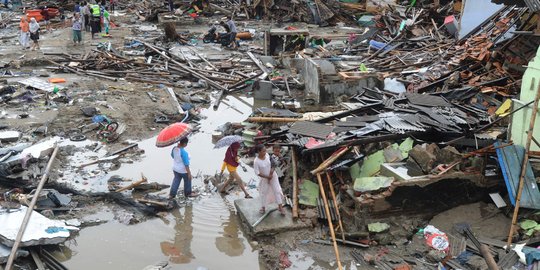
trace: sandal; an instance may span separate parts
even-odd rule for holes
[[[280,209],[279,211],[281,215],[282,216],[286,216],[285,210],[284,209]]]
[[[260,214],[264,214],[265,212],[265,208],[261,208],[259,211]]]
[[[248,194],[244,196],[246,197],[244,198],[249,199],[251,199],[254,198],[250,195]]]

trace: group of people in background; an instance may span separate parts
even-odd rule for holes
[[[77,20],[76,24],[74,23],[72,27],[74,32],[74,42],[77,42],[78,38],[76,35],[77,31],[82,31],[83,27],[85,32],[91,32],[92,39],[95,39],[95,34],[103,32],[104,29],[107,36],[109,34],[110,16],[109,12],[106,8],[106,1],[101,1],[101,3],[95,3],[93,4],[89,2],[76,3],[74,10],[74,14],[79,14],[79,16],[73,18]],[[109,0],[109,9],[113,12],[116,4],[116,0]]]
[[[106,35],[109,35],[110,15],[106,8],[106,1],[102,0],[100,4],[87,2],[77,2],[74,7],[73,16],[71,20],[72,36],[73,44],[77,45],[82,43],[82,31],[91,31],[92,39],[95,39],[95,35],[104,31]],[[19,40],[23,50],[29,49],[33,50],[40,49],[39,42],[41,25],[34,17],[29,18],[24,14],[20,21],[20,36]],[[42,24],[47,32],[51,32],[51,26],[50,21],[51,17],[47,6],[42,6],[40,13],[42,20]],[[110,10],[114,11],[117,0],[109,0],[108,6]],[[59,15],[61,22],[65,21],[64,9],[59,7]]]

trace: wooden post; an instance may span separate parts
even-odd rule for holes
[[[45,183],[48,178],[50,169],[58,151],[58,145],[56,145],[52,154],[49,160],[45,170],[36,189],[35,195],[32,199],[28,207],[17,235],[6,265],[6,270],[11,270],[16,256],[17,251],[31,216],[33,212],[33,209],[39,197],[39,195],[42,190]]]
[[[337,200],[330,175],[327,171],[326,174],[327,179],[330,189],[332,197],[334,203],[333,203],[337,214],[339,225],[340,233],[341,231],[342,240],[345,241],[344,229],[343,227],[342,220],[340,214],[339,208],[337,202]]]
[[[519,210],[521,197],[524,184],[524,180],[526,172],[527,164],[529,160],[529,152],[533,135],[533,132],[535,124],[536,116],[538,112],[538,108],[540,96],[540,84],[539,84],[535,98],[531,116],[529,128],[527,133],[527,137],[523,161],[521,168],[520,177],[513,215],[512,222],[507,241],[507,249],[511,249],[512,239],[513,235],[517,221]]]
[[[298,210],[298,180],[297,161],[296,152],[294,147],[291,148],[292,155],[292,159],[293,179],[293,197],[292,214],[293,218],[298,218],[299,215]]]
[[[328,204],[327,199],[322,182],[321,176],[319,172],[316,174],[318,181],[320,190],[323,200],[328,223],[334,249],[339,270],[342,270],[342,266],[341,264],[339,252],[337,244],[333,225],[331,219],[331,215]]]

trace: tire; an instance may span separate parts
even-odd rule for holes
[[[116,122],[112,122],[107,125],[105,130],[109,132],[114,133],[116,131],[119,126],[120,125]]]

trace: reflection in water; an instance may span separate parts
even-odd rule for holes
[[[176,224],[174,227],[175,231],[175,238],[173,243],[166,241],[160,243],[161,250],[165,255],[169,256],[169,261],[176,264],[186,264],[191,262],[191,260],[195,258],[191,251],[191,244],[193,237],[193,229],[192,225],[193,217],[193,211],[191,205],[185,206],[184,218],[183,219],[179,209],[172,210],[172,214],[175,218]]]
[[[223,236],[216,237],[215,244],[218,250],[222,252],[231,257],[238,256],[242,255],[245,249],[244,241],[239,237],[239,227],[238,220],[232,211],[229,211],[230,215],[228,220],[222,223],[223,231]]]

